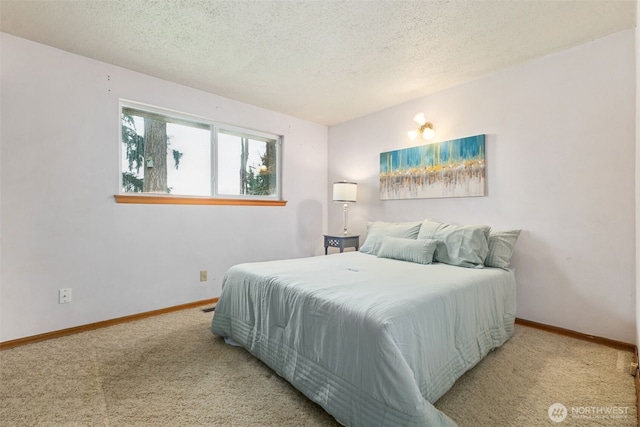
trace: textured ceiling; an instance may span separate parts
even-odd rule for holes
[[[0,31],[233,99],[330,126],[493,73],[503,68],[635,26],[636,1],[386,1],[180,1],[176,0],[50,1],[17,1],[1,0],[0,5]]]

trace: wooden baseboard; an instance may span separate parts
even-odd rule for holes
[[[636,348],[634,344],[586,334],[571,330],[522,319],[516,318],[515,323],[524,326],[540,329],[562,335],[571,337],[604,345],[621,350],[634,352]]]
[[[165,308],[136,314],[108,320],[46,333],[8,341],[0,342],[0,351],[19,346],[56,338],[115,325],[125,323],[172,312],[217,303],[218,298],[214,298]]]

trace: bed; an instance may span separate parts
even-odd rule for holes
[[[466,268],[441,262],[425,263],[401,260],[402,256],[384,257],[379,243],[372,252],[351,252],[306,258],[240,264],[231,268],[224,277],[223,288],[211,326],[211,332],[244,347],[345,426],[456,426],[453,421],[432,406],[464,372],[476,365],[486,354],[507,341],[514,331],[516,282],[511,268]],[[431,259],[437,259],[435,246],[444,242],[433,239]]]

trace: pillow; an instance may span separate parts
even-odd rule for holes
[[[506,269],[510,267],[510,260],[512,256],[515,244],[521,231],[522,230],[516,229],[514,230],[491,230],[488,242],[488,254],[485,260],[485,265],[489,267],[494,267]]]
[[[437,241],[428,239],[417,240],[408,238],[386,237],[383,240],[379,250],[378,257],[387,258],[423,264],[432,264],[433,256],[437,246]]]
[[[359,252],[375,255],[377,255],[384,237],[398,237],[403,238],[416,239],[422,223],[418,222],[388,223],[388,222],[377,221],[368,224],[367,236]]]
[[[438,241],[434,259],[436,261],[457,266],[479,268],[483,268],[488,252],[488,239],[490,227],[481,225],[477,226],[454,225],[425,220],[421,225],[418,239],[430,239]]]

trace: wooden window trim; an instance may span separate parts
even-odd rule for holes
[[[114,196],[117,203],[140,204],[165,204],[188,205],[216,205],[249,206],[286,206],[287,201],[281,200],[251,199],[227,199],[221,198],[199,197],[168,196],[152,195],[125,195],[121,194]]]

